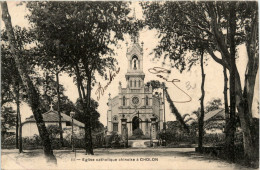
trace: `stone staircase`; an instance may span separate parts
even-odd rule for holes
[[[150,143],[150,140],[130,140],[129,139],[128,144],[131,148],[145,148],[149,147]]]

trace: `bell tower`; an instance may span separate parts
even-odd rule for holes
[[[143,43],[139,44],[139,35],[132,35],[131,38],[131,43],[128,47],[127,45],[127,51],[126,55],[128,62],[128,67],[126,75],[125,75],[127,83],[127,87],[131,89],[138,89],[143,87],[144,85],[144,79],[145,75],[143,71]]]

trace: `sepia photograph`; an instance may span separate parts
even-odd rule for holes
[[[215,170],[259,169],[259,20],[258,1],[141,1],[18,1],[1,1],[0,19],[1,35],[1,169],[7,170],[12,169],[113,169],[159,169]]]

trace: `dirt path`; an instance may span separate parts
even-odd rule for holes
[[[2,161],[1,168],[4,169],[74,169],[208,169],[219,169],[223,170],[234,169],[249,169],[238,165],[233,164],[214,158],[206,157],[194,152],[194,148],[147,148],[145,149],[95,149],[95,156],[89,155],[85,155],[83,150],[76,151],[76,154],[70,151],[66,150],[55,150],[54,152],[58,162],[58,166],[47,165],[45,161],[41,150],[24,151],[26,152],[18,155],[18,150],[2,150]]]

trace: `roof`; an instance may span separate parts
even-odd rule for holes
[[[205,114],[204,121],[209,121],[210,119],[214,119],[213,118],[218,116],[223,117],[224,120],[225,118],[225,109],[221,109],[223,108],[215,110],[209,112]]]
[[[42,114],[44,122],[59,122],[59,117],[58,112],[53,110],[49,110],[49,111],[43,114]],[[63,113],[61,113],[61,122],[72,122],[71,117]],[[35,118],[33,117],[35,116],[29,116],[31,117],[27,118],[26,119],[23,123],[23,124],[29,122],[36,122]],[[84,124],[83,123],[78,121],[79,120],[74,119],[73,122],[73,124],[78,126],[80,127],[84,127]]]

